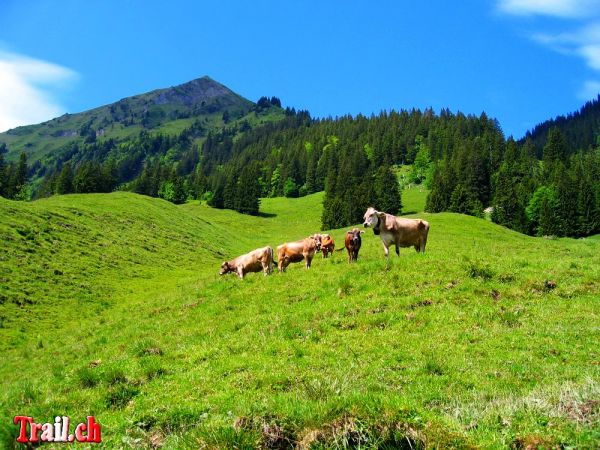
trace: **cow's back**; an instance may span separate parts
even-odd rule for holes
[[[429,231],[429,224],[427,221],[420,219],[406,219],[402,217],[396,217],[396,225],[397,223],[396,234],[398,244],[404,247],[411,247],[414,245],[419,245],[423,240],[427,240],[427,234]]]

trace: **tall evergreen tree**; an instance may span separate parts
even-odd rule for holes
[[[239,213],[254,215],[258,215],[259,209],[261,189],[258,179],[259,175],[259,170],[257,164],[252,164],[243,168],[240,175],[237,187],[237,205],[236,209]]]
[[[402,207],[401,196],[398,181],[394,172],[389,166],[381,166],[375,173],[373,185],[374,185],[375,207],[379,210],[395,215],[400,213]]]
[[[0,143],[0,196],[7,197],[8,177],[7,166],[4,155],[8,151],[5,143]]]
[[[54,190],[56,194],[69,194],[74,192],[73,179],[74,177],[72,168],[70,163],[66,163],[63,167],[56,181],[55,188]]]

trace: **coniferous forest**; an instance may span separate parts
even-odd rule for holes
[[[0,195],[9,198],[27,198],[27,173],[42,181],[35,184],[34,197],[71,193],[106,192],[122,189],[181,203],[189,199],[204,199],[213,207],[233,209],[246,214],[259,215],[260,197],[297,197],[325,190],[322,229],[337,228],[360,222],[368,205],[396,215],[402,211],[401,188],[398,183],[398,167],[411,165],[401,184],[424,184],[430,191],[425,205],[428,212],[448,211],[476,216],[489,212],[494,222],[527,234],[582,237],[600,232],[600,139],[599,99],[586,104],[578,113],[539,125],[522,140],[506,139],[498,122],[483,113],[478,116],[453,113],[445,109],[436,114],[432,109],[382,112],[378,115],[313,119],[307,111],[283,110],[279,98],[262,97],[255,106],[257,114],[265,110],[280,110],[280,120],[253,126],[246,121],[236,122],[217,130],[207,131],[200,119],[176,135],[143,130],[133,140],[95,139],[92,132],[83,142],[74,142],[49,164],[37,163],[29,168],[24,154],[19,162],[7,164],[3,157],[6,147],[0,149]],[[224,124],[231,120],[227,110],[223,115]]]

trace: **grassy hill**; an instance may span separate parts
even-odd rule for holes
[[[357,265],[348,266],[345,251],[325,260],[318,255],[309,271],[295,264],[284,274],[251,274],[244,280],[217,275],[220,262],[256,247],[297,239],[319,230],[322,193],[298,199],[263,199],[263,217],[245,216],[191,202],[180,206],[128,193],[58,196],[26,204],[0,200],[0,371],[0,446],[13,447],[15,427],[10,426],[14,414],[28,414],[48,422],[56,415],[68,415],[77,423],[92,413],[102,425],[104,447],[163,448],[286,448],[293,444],[303,448],[449,448],[528,448],[557,446],[591,448],[600,445],[600,338],[599,331],[600,240],[546,239],[528,237],[480,219],[454,214],[418,214],[432,223],[426,255],[405,249],[386,264],[378,237],[367,231]],[[422,211],[425,193],[415,189],[404,193],[405,211]],[[345,230],[332,230],[339,247]]]

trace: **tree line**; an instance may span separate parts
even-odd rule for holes
[[[384,111],[377,115],[313,119],[308,112],[287,108],[281,120],[253,127],[248,122],[232,123],[217,131],[207,132],[200,120],[179,134],[167,135],[143,131],[135,138],[120,142],[108,139],[73,144],[55,157],[54,165],[38,167],[38,173],[46,172],[38,196],[76,192],[106,192],[116,189],[124,189],[181,203],[189,199],[204,199],[213,207],[233,209],[248,214],[258,214],[261,197],[297,197],[325,190],[323,228],[341,227],[358,222],[368,205],[393,213],[401,211],[401,199],[394,168],[408,164],[412,166],[406,182],[425,183],[430,189],[425,209],[431,212],[451,211],[482,217],[485,207],[492,207],[491,220],[527,234],[569,236],[585,236],[599,231],[599,159],[597,147],[575,148],[558,128],[549,128],[541,153],[532,138],[517,142],[510,138],[506,140],[497,121],[482,114],[478,116],[453,113],[444,108],[438,115],[430,109],[418,110]],[[256,108],[267,108],[280,104],[280,99],[263,97]]]
[[[28,172],[27,157],[25,153],[21,153],[18,162],[7,163],[5,159],[5,154],[9,151],[4,143],[0,143],[0,197],[17,200],[29,200],[31,196],[31,189],[28,183]]]

